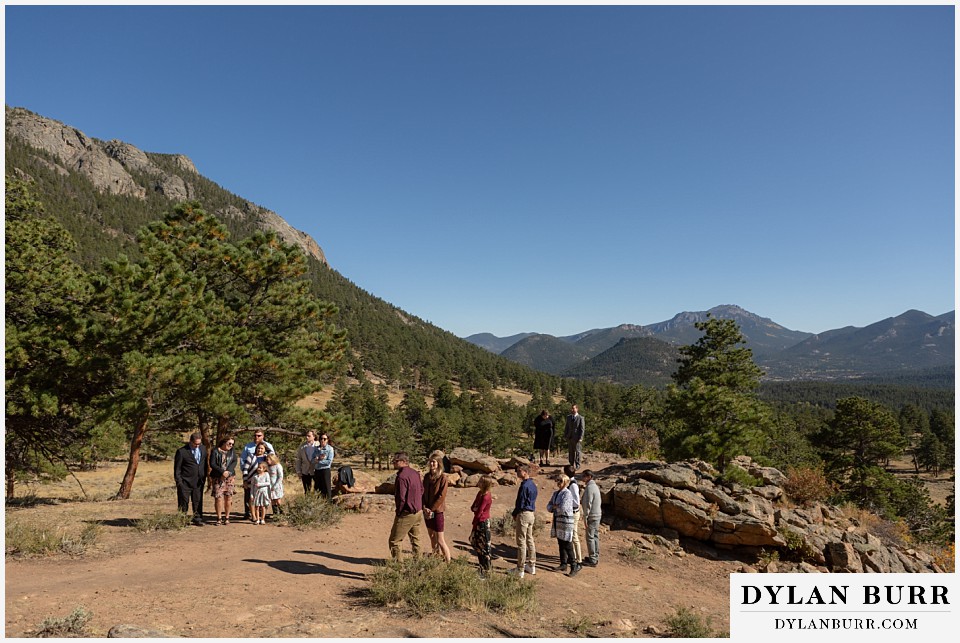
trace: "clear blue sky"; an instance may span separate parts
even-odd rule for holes
[[[954,7],[130,7],[6,7],[6,102],[64,122],[100,139],[122,139],[148,151],[187,154],[202,173],[231,191],[275,211],[318,241],[332,266],[365,290],[460,336],[486,331],[502,336],[527,331],[565,335],[596,327],[661,322],[679,312],[733,303],[793,329],[816,332],[847,325],[862,326],[913,308],[937,315],[954,309]]]

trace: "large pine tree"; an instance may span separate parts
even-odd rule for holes
[[[679,366],[667,395],[667,415],[674,423],[674,430],[665,436],[663,447],[671,457],[696,457],[714,462],[722,473],[731,458],[750,449],[760,437],[762,428],[768,420],[767,408],[756,397],[762,370],[753,363],[751,350],[743,346],[745,341],[735,320],[711,318],[695,325],[703,334],[695,344],[680,348]]]

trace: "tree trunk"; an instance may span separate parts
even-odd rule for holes
[[[130,453],[126,470],[119,490],[113,499],[129,499],[140,458],[140,450],[148,425],[150,414],[148,410],[143,416],[135,429],[131,443]]]
[[[8,457],[6,465],[6,497],[8,500],[14,498],[15,481],[15,471],[12,463]]]

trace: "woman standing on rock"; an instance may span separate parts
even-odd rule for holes
[[[450,550],[444,539],[444,513],[448,482],[443,469],[442,458],[435,455],[428,460],[428,472],[424,474],[423,483],[423,513],[434,554],[441,555],[446,562],[450,562],[451,558]]]
[[[565,475],[561,474],[556,477],[557,488],[547,505],[547,510],[553,514],[553,520],[551,528],[551,536],[558,539],[560,565],[558,571],[565,572],[570,565],[569,577],[573,577],[579,572],[582,566],[576,562],[573,549],[574,517],[572,493],[568,487],[570,479]]]
[[[545,409],[534,420],[535,435],[534,438],[534,449],[538,451],[540,466],[549,465],[550,452],[553,446],[555,426],[552,418]]]
[[[234,450],[234,438],[222,438],[219,443],[217,448],[210,457],[212,487],[211,494],[214,499],[218,525],[230,524],[230,512],[232,497],[235,493],[235,474],[238,458]]]

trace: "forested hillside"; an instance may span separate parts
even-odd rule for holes
[[[359,359],[357,364],[395,381],[407,383],[432,382],[445,378],[463,379],[468,383],[483,378],[494,384],[510,384],[529,391],[538,383],[555,387],[556,381],[521,365],[489,353],[390,304],[358,287],[333,269],[308,256],[308,275],[315,293],[321,298],[336,304],[339,309],[337,324],[347,330],[349,340]],[[74,255],[79,264],[89,270],[98,270],[103,260],[115,258],[122,252],[135,260],[139,254],[135,241],[137,231],[149,222],[158,220],[171,209],[173,202],[160,192],[148,189],[144,199],[100,191],[79,173],[58,171],[57,161],[47,153],[8,136],[6,144],[6,166],[8,175],[29,177],[33,193],[44,205],[49,216],[63,225],[77,243]],[[234,238],[244,239],[259,229],[251,215],[257,207],[222,188],[213,182],[178,166],[171,155],[147,154],[150,159],[169,173],[181,177],[193,187],[192,197],[208,212],[218,215]],[[151,176],[136,177],[147,187],[152,183]]]

